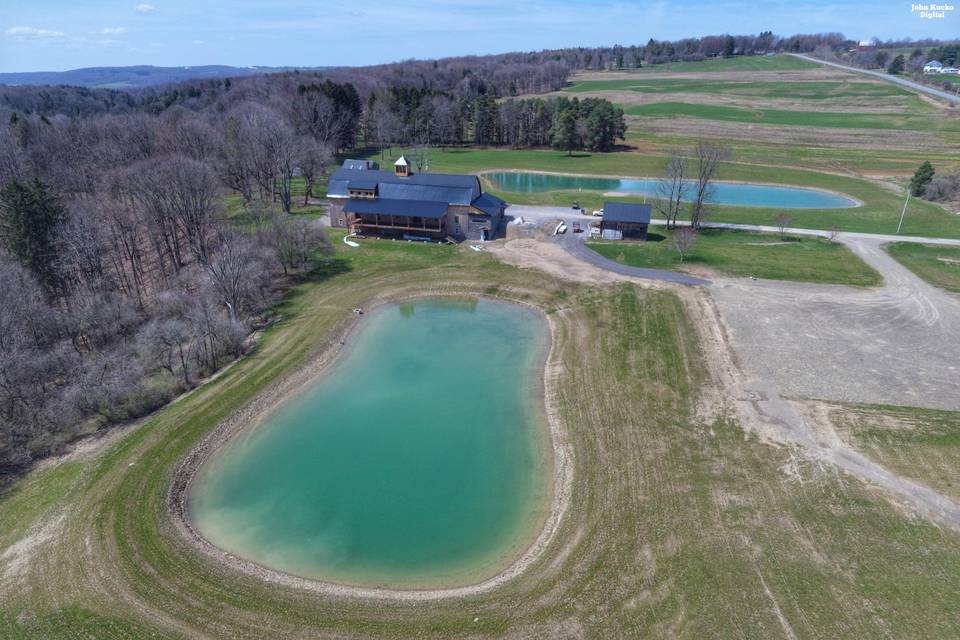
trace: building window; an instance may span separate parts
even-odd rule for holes
[[[338,217],[338,224],[342,226],[343,224],[344,226],[344,220],[341,216],[339,219]]]

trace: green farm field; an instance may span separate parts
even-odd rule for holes
[[[881,284],[882,278],[844,246],[821,238],[807,237],[794,237],[715,229],[705,229],[698,233],[695,244],[682,259],[670,237],[672,233],[658,226],[651,231],[648,242],[591,241],[586,246],[607,258],[635,267],[694,271],[700,273],[706,271],[738,277],[755,277],[765,279],[860,286],[875,286]]]
[[[770,445],[747,433],[724,412],[709,415],[697,410],[700,395],[711,388],[698,331],[679,295],[625,284],[587,285],[505,265],[490,255],[457,247],[368,240],[350,250],[334,234],[335,256],[294,290],[277,310],[284,319],[266,332],[257,348],[215,379],[141,423],[27,475],[0,496],[0,547],[17,551],[0,559],[0,638],[76,638],[317,637],[355,638],[632,637],[949,637],[956,634],[960,604],[960,537],[922,519],[907,517],[876,491],[845,475],[806,464],[784,473],[796,461],[791,448]],[[428,603],[335,597],[261,580],[216,563],[185,542],[170,521],[166,495],[179,461],[220,421],[330,347],[356,307],[401,296],[438,294],[485,295],[536,305],[554,324],[551,397],[574,454],[574,478],[569,510],[552,542],[529,570],[492,592]]]

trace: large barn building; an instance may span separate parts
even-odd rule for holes
[[[507,204],[502,200],[482,191],[479,179],[475,176],[428,173],[414,173],[405,158],[401,157],[395,164],[393,172],[381,171],[376,163],[363,160],[347,160],[330,178],[327,195],[331,203],[331,224],[336,227],[344,227],[357,234],[399,238],[459,241],[466,240],[490,240],[498,233]]]

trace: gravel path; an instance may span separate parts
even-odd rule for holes
[[[825,61],[805,55],[799,54],[790,54],[798,58],[819,64],[844,70],[849,72],[873,76],[882,80],[890,82],[939,98],[946,100],[952,104],[960,104],[960,96],[949,93],[945,91],[917,83],[907,79],[881,72],[868,70]]]

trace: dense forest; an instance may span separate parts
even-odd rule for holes
[[[327,245],[322,229],[305,218],[291,215],[293,173],[307,182],[324,173],[334,150],[317,139],[316,122],[301,122],[296,100],[272,105],[241,101],[221,115],[173,107],[156,116],[141,112],[78,118],[14,115],[0,126],[0,349],[0,479],[28,466],[33,459],[57,451],[73,437],[143,415],[173,398],[242,353],[250,332],[269,321],[268,310],[289,285],[323,258]],[[341,85],[318,89],[319,94],[333,96],[335,117],[355,97]],[[239,193],[246,223],[239,225],[227,216],[224,194]],[[337,129],[337,141],[348,142],[350,129]],[[307,88],[305,102],[316,92]]]

